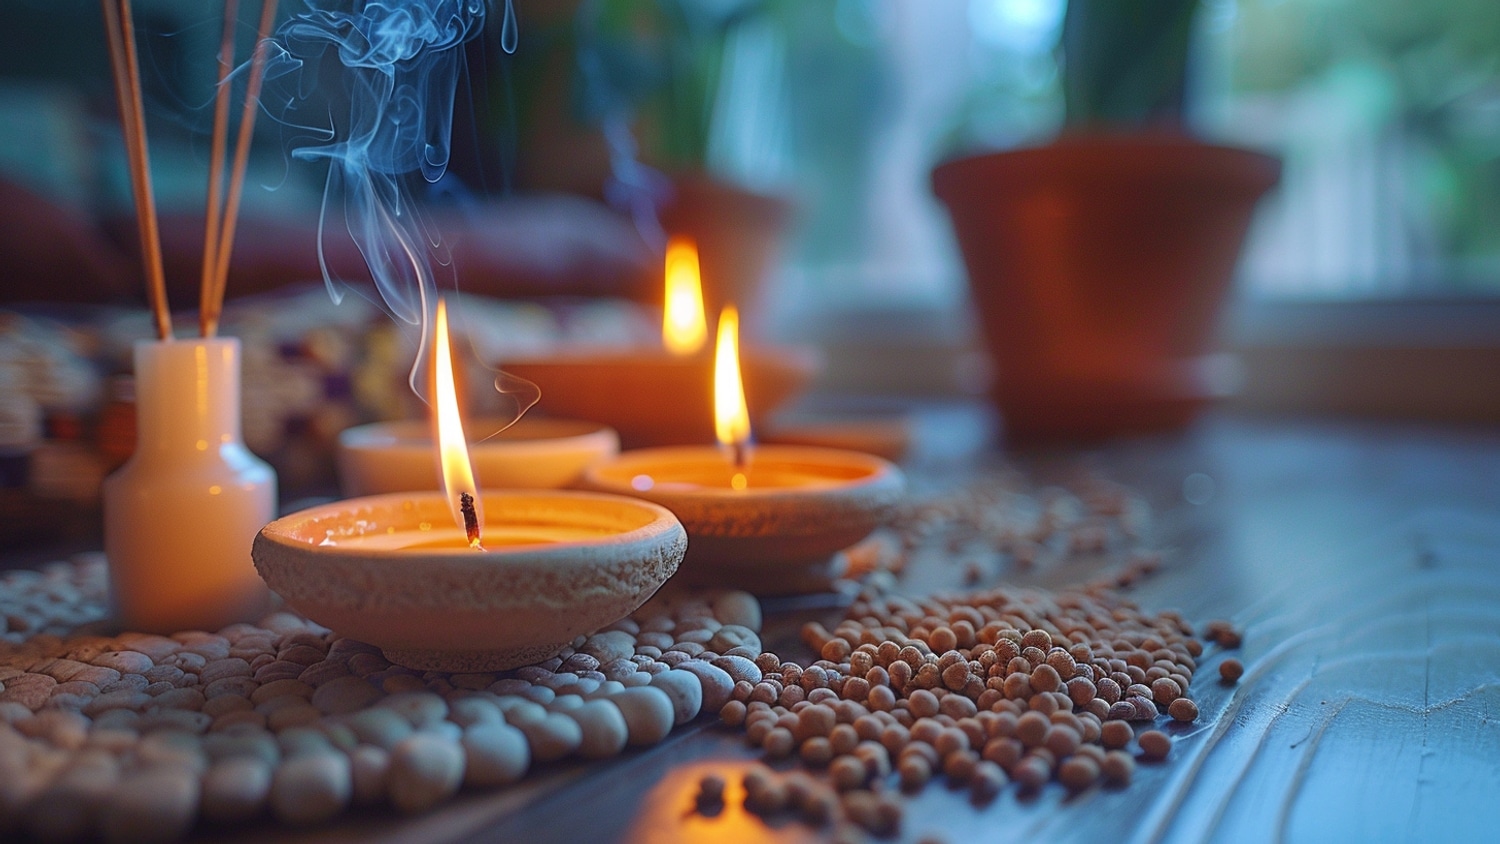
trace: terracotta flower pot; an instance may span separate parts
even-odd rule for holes
[[[669,234],[691,236],[698,245],[705,308],[711,323],[724,305],[733,302],[743,313],[747,332],[758,335],[764,281],[779,254],[785,232],[793,212],[793,204],[783,197],[758,193],[702,175],[691,174],[675,177],[673,198],[661,209],[661,223]]]
[[[949,208],[986,340],[998,367],[994,393],[1009,439],[1086,438],[1177,427],[1186,424],[1204,403],[1224,392],[1209,376],[1208,365],[1216,324],[1256,202],[1279,178],[1280,162],[1260,153],[1205,144],[1181,135],[1120,135],[1071,136],[1047,146],[956,159],[939,165],[932,173],[934,192]]]

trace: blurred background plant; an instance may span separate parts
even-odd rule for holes
[[[1301,283],[1330,293],[1357,284],[1373,291],[1406,288],[1500,291],[1500,4],[1489,0],[1276,0],[1241,0],[1217,12],[1213,36],[1221,55],[1228,96],[1219,117],[1223,131],[1285,145],[1290,177],[1284,207],[1303,206],[1307,210],[1285,229],[1313,227],[1314,236],[1331,237],[1329,259],[1343,252],[1345,266],[1312,267]],[[1298,281],[1271,266],[1258,271],[1280,289]],[[1328,208],[1340,193],[1348,197],[1346,208]],[[1346,211],[1354,216],[1342,227],[1333,216]],[[1282,243],[1297,251],[1298,241]]]

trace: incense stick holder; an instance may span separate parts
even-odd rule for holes
[[[253,566],[249,552],[256,533],[275,513],[277,486],[274,470],[247,450],[241,436],[240,345],[234,338],[144,341],[134,347],[137,406],[137,441],[134,455],[104,483],[105,548],[109,563],[112,603],[119,620],[131,630],[166,633],[188,630],[217,630],[233,622],[254,620],[266,610],[268,595]]]

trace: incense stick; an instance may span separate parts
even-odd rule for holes
[[[111,61],[127,151],[148,293],[159,339],[169,341],[172,337],[171,315],[167,299],[158,225],[149,169],[149,158],[130,0],[102,0]]]
[[[277,0],[264,0],[255,47],[253,52],[238,136],[236,140],[235,158],[216,247],[213,254],[212,287],[200,303],[200,320],[203,336],[213,336],[216,332],[227,284],[227,278],[243,185],[263,77],[267,50],[267,40],[270,36],[276,14]]]
[[[204,246],[200,283],[200,334],[205,337],[213,334],[217,327],[210,322],[208,304],[213,288],[217,262],[216,258],[222,209],[223,171],[228,128],[230,87],[226,82],[233,66],[235,26],[237,21],[237,0],[225,0],[224,20],[220,51],[211,147],[210,173],[208,183]]]

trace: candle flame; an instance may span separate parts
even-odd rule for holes
[[[702,349],[708,338],[704,310],[698,254],[695,242],[687,237],[673,237],[668,244],[665,260],[665,298],[662,335],[664,346],[675,356],[685,356],[694,354]]]
[[[744,469],[751,432],[749,416],[744,394],[739,358],[738,325],[738,314],[734,305],[728,305],[722,310],[718,325],[715,366],[714,393],[714,410],[716,437],[720,445],[731,451],[733,462],[737,471]]]
[[[433,406],[444,496],[448,500],[456,524],[464,528],[471,547],[480,548],[480,530],[483,520],[475,479],[466,444],[466,438],[458,406],[445,299],[440,297],[437,302],[434,351]]]

